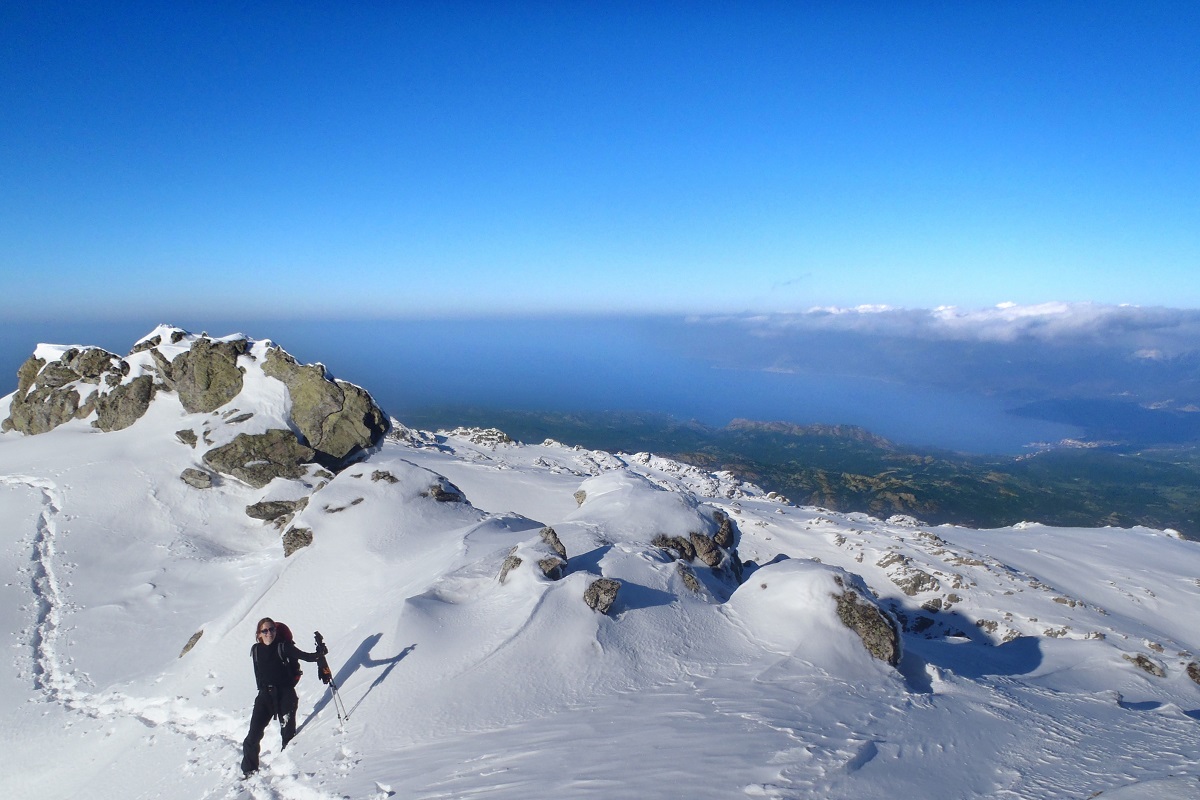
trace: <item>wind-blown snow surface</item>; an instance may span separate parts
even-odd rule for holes
[[[1063,530],[1033,525],[981,532],[788,506],[734,480],[645,455],[619,456],[546,443],[527,447],[461,432],[436,436],[403,430],[323,487],[318,476],[254,489],[227,478],[210,490],[193,489],[177,477],[201,455],[175,438],[175,430],[225,425],[222,415],[188,415],[171,395],[161,394],[137,425],[107,434],[75,421],[38,437],[0,434],[0,520],[4,534],[1,619],[14,665],[0,679],[0,795],[6,798],[529,798],[533,797],[762,798],[1172,798],[1200,796],[1200,687],[1185,674],[1200,644],[1200,546],[1149,530]],[[269,729],[260,774],[240,783],[237,765],[254,694],[249,648],[261,616],[287,621],[308,650],[314,628],[324,633],[350,720],[343,725],[312,668],[301,682],[300,734],[284,752]],[[702,572],[701,593],[688,589],[667,554],[648,544],[655,534],[684,535],[711,522],[713,509],[725,509],[739,526],[741,558],[755,562],[736,591]],[[832,595],[840,568],[857,575],[909,621],[899,670],[874,659],[837,618]],[[498,582],[500,566],[512,546],[536,539],[542,525],[553,525],[569,552],[568,574],[556,583],[523,569]],[[312,494],[296,523],[314,530],[314,544],[284,559],[277,529],[245,516],[246,504]],[[600,574],[624,583],[610,617],[590,610],[581,597]],[[442,475],[470,502],[440,502],[427,491]],[[237,406],[277,410],[279,396],[255,397],[252,382]],[[1166,676],[1153,677],[1124,656],[1149,658]],[[200,629],[204,636],[181,658],[181,647]]]

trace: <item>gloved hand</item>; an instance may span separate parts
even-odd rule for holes
[[[328,655],[328,649],[324,641],[321,641],[317,647],[317,655]]]

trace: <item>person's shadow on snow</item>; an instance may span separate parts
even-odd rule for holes
[[[383,659],[373,659],[369,653],[382,637],[382,632],[367,637],[338,671],[334,679],[335,684],[341,689],[352,675],[362,668],[373,669],[384,667],[383,671],[374,679],[364,694],[347,712],[347,717],[358,708],[375,687],[384,682],[398,663],[416,649],[416,643],[407,647],[394,657]],[[297,735],[323,710],[332,702],[332,691],[326,689],[312,711],[297,730]]]

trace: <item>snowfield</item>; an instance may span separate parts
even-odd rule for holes
[[[522,798],[1121,798],[1200,798],[1200,545],[1145,529],[1054,529],[1033,523],[987,532],[789,505],[748,484],[646,454],[608,454],[549,442],[525,445],[488,431],[421,432],[395,426],[382,445],[333,477],[318,470],[257,489],[225,476],[212,489],[195,489],[178,477],[202,455],[175,435],[188,427],[218,442],[286,420],[288,395],[252,365],[235,406],[253,418],[187,413],[174,396],[160,392],[145,416],[127,429],[102,434],[82,419],[37,436],[0,433],[0,523],[3,536],[0,616],[12,662],[0,679],[0,796],[7,798]],[[269,727],[260,772],[243,782],[237,766],[255,692],[249,649],[263,615],[288,623],[305,651],[321,631],[349,718],[344,723],[312,666],[300,683],[300,732],[285,751]],[[834,594],[857,583],[903,624],[903,657],[896,669],[873,657],[838,617]],[[734,521],[743,570],[678,562],[652,539],[715,530],[718,511]],[[244,513],[254,502],[309,499],[290,525],[312,530],[313,542],[285,559],[278,528]],[[533,556],[498,580],[509,553],[538,554],[548,525],[568,551],[561,580],[542,575]],[[622,584],[608,615],[589,608],[583,594],[601,576]]]

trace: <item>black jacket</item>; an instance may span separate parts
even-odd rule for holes
[[[276,641],[268,646],[260,642],[253,645],[251,653],[253,662],[257,687],[260,691],[270,687],[281,689],[294,687],[300,671],[298,660],[315,662],[319,659],[316,653],[308,653],[297,648],[294,642],[284,642]]]

